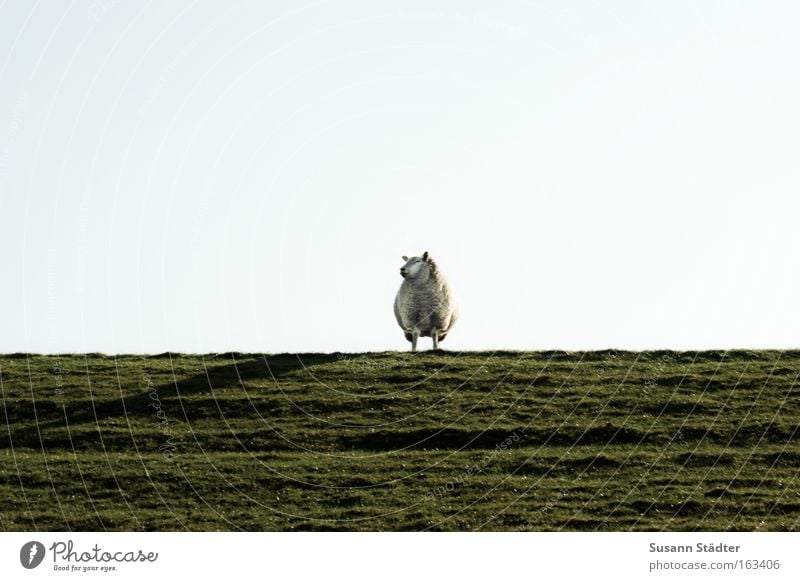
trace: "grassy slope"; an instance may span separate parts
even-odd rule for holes
[[[800,352],[760,352],[420,353],[185,356],[0,356],[0,530],[480,530],[800,530],[800,401],[797,384]]]

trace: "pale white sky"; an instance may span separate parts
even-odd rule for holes
[[[391,313],[401,256],[432,252],[462,296],[462,318],[442,346],[451,349],[800,347],[800,272],[798,268],[800,191],[800,10],[795,2],[250,2],[51,1],[3,3],[0,19],[0,352],[325,351],[408,349]]]

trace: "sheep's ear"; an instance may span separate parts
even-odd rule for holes
[[[408,257],[407,256],[403,256],[401,257],[404,262],[407,262],[408,261]]]
[[[424,261],[427,261],[429,257],[429,255],[427,251],[425,251],[422,258],[423,258]]]

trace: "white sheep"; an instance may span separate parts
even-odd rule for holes
[[[418,337],[432,337],[433,349],[439,349],[439,341],[443,340],[457,319],[459,312],[458,304],[452,289],[436,263],[426,251],[422,257],[401,257],[405,263],[399,272],[404,279],[396,296],[394,304],[394,311],[397,322],[404,331],[406,339],[411,342],[411,351],[415,353]]]

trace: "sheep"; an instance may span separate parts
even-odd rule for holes
[[[426,251],[421,257],[401,257],[405,263],[399,272],[404,279],[394,301],[394,313],[399,326],[403,329],[406,340],[411,341],[411,353],[416,352],[418,337],[432,337],[433,349],[439,349],[439,341],[443,341],[459,316],[459,306],[452,289],[436,263]]]

